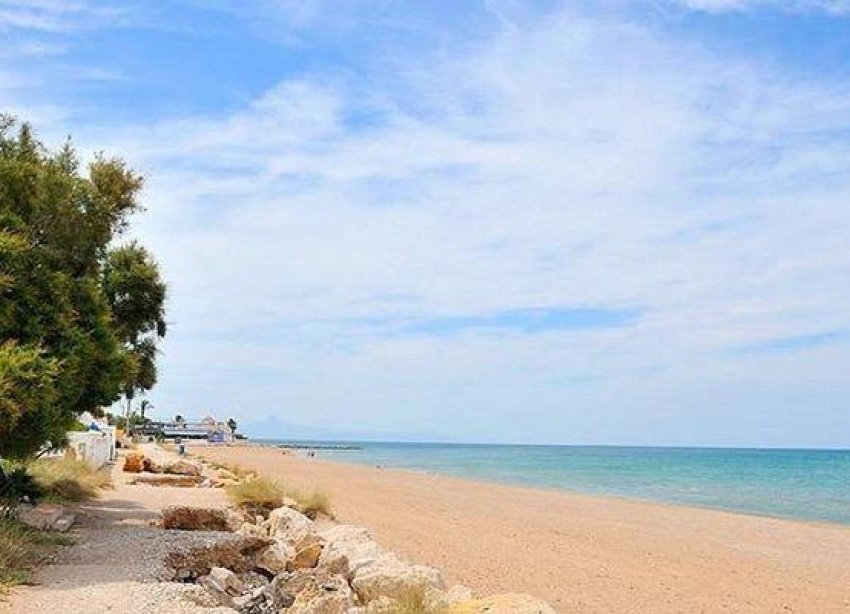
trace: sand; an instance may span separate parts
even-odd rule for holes
[[[367,527],[383,545],[409,559],[441,568],[452,581],[462,583],[483,594],[518,590],[543,597],[560,612],[745,613],[807,612],[812,613],[850,612],[850,527],[798,522],[667,505],[580,495],[566,492],[498,485],[404,471],[353,465],[284,454],[273,448],[230,447],[192,450],[209,458],[256,469],[295,487],[316,487],[329,493],[337,520]]]

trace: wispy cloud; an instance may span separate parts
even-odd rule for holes
[[[850,14],[850,3],[846,0],[660,0],[683,6],[691,9],[717,13],[733,11],[737,12],[761,9],[770,9],[782,11],[795,12],[815,11],[838,15]]]
[[[771,339],[735,349],[736,352],[747,354],[752,353],[788,352],[808,349],[845,341],[850,338],[850,334],[846,331],[833,331],[829,332],[818,333]]]
[[[507,3],[487,3],[486,25],[474,40],[450,39],[428,51],[387,41],[391,53],[364,53],[343,70],[326,65],[286,75],[240,108],[169,117],[140,125],[103,121],[85,128],[83,146],[121,152],[148,174],[147,214],[140,232],[161,258],[170,281],[172,326],[159,393],[173,406],[208,398],[258,417],[285,405],[296,421],[336,420],[355,411],[363,423],[425,431],[430,421],[494,438],[518,435],[509,428],[523,415],[531,438],[627,440],[653,423],[710,425],[715,398],[734,389],[737,409],[782,402],[790,385],[801,395],[813,386],[847,391],[843,346],[811,332],[850,330],[850,217],[845,206],[850,189],[850,82],[837,77],[803,79],[747,57],[720,55],[694,41],[668,36],[661,26],[583,6],[529,15]],[[304,36],[328,15],[328,4],[306,3],[290,25]],[[773,345],[808,349],[804,365]],[[761,346],[769,351],[734,354],[736,348]]]
[[[0,0],[0,31],[16,29],[57,33],[92,28],[110,21],[114,25],[119,18],[126,14],[126,10],[117,5],[90,2],[86,0]]]

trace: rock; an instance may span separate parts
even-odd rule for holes
[[[372,538],[366,529],[349,525],[337,525],[319,531],[319,535],[325,539],[326,543],[318,564],[329,571],[343,575],[349,578],[361,567],[376,561],[383,554],[383,550]]]
[[[233,607],[233,598],[243,595],[246,590],[244,585],[235,574],[226,568],[218,567],[213,567],[208,575],[203,576],[199,578],[197,583],[218,599],[224,605]]]
[[[399,560],[394,555],[384,554],[375,561],[357,568],[351,581],[351,585],[361,600],[366,603],[383,596],[397,599],[413,592],[419,592],[426,593],[431,590],[444,591],[445,584],[441,574],[437,569],[421,565],[410,564]]]
[[[123,472],[138,473],[142,471],[143,466],[144,456],[137,453],[130,453],[124,458]]]
[[[60,505],[44,504],[36,506],[25,504],[19,505],[16,512],[17,518],[20,522],[36,529],[45,530],[54,530],[62,532],[68,531],[74,523],[76,519],[75,515],[66,511],[64,507]]]
[[[139,484],[155,486],[196,487],[200,479],[196,476],[157,474],[138,474],[132,481],[133,484]]]
[[[335,524],[318,530],[317,534],[329,543],[334,542],[361,542],[374,541],[368,530],[362,527],[342,524]]]
[[[287,563],[296,556],[295,548],[286,542],[276,541],[261,552],[256,562],[256,566],[261,569],[265,570],[274,575],[277,575],[287,570]]]
[[[285,573],[275,577],[270,584],[268,591],[273,607],[282,610],[291,607],[295,600],[296,594],[288,584],[290,574]]]
[[[225,512],[228,529],[233,532],[238,531],[246,522],[245,516],[240,511],[233,509],[227,509]]]
[[[161,465],[152,459],[148,458],[143,458],[142,463],[142,471],[153,473],[157,474],[162,473],[163,470]]]
[[[168,553],[165,558],[165,566],[173,571],[173,577],[182,579],[182,581],[194,579],[209,574],[213,567],[223,567],[238,573],[248,572],[256,568],[256,561],[259,556],[272,542],[267,539],[243,536],[220,543],[194,547],[187,550],[180,550]]]
[[[315,534],[309,534],[296,544],[294,550],[294,556],[287,564],[287,570],[291,571],[316,567],[323,550],[324,544],[324,540]]]
[[[288,607],[287,614],[346,614],[350,608],[355,606],[353,595],[345,579],[318,569],[310,569],[282,575],[277,577],[273,583],[272,593],[285,602],[294,597],[289,606],[284,605],[279,607]]]
[[[258,588],[266,588],[270,583],[270,579],[264,574],[253,570],[237,574],[237,576],[245,586],[247,591],[252,591]]]
[[[163,468],[164,473],[175,475],[192,476],[197,477],[201,475],[201,467],[198,465],[185,460],[179,460],[168,464]]]
[[[259,587],[243,595],[232,598],[231,607],[236,610],[245,614],[265,614],[273,611],[270,595],[266,586]]]
[[[507,614],[555,614],[554,610],[545,602],[529,595],[521,594],[502,594],[479,599],[461,602],[452,605],[446,610],[446,614],[480,614],[497,612]]]
[[[245,591],[245,587],[241,580],[231,571],[225,568],[219,567],[215,567],[211,569],[208,577],[213,584],[222,591],[232,596],[243,594]]]
[[[314,523],[304,515],[297,511],[287,507],[280,507],[271,511],[269,515],[269,536],[275,539],[285,541],[293,545],[297,544],[310,534],[314,533]]]
[[[267,537],[268,535],[266,530],[260,526],[246,522],[239,527],[239,529],[235,532],[241,535],[251,535],[259,537]]]
[[[77,517],[74,514],[66,513],[56,520],[50,528],[55,531],[61,532],[63,533],[68,531],[73,525]]]
[[[229,531],[229,526],[227,512],[223,510],[185,506],[171,506],[162,510],[163,527],[167,529],[217,531]]]

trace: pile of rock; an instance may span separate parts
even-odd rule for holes
[[[517,614],[547,614],[554,611],[545,603],[525,595],[507,595],[481,600],[473,599],[470,591],[462,586],[447,587],[442,574],[435,568],[409,563],[382,549],[366,529],[348,525],[320,525],[295,509],[285,506],[273,510],[268,517],[242,523],[231,543],[200,551],[174,554],[167,562],[174,574],[172,579],[200,584],[222,604],[241,612],[256,614],[285,610],[294,613],[337,614],[388,614],[406,610],[412,600],[417,603],[415,611],[464,613],[485,612],[511,612]]]
[[[201,465],[183,459],[168,463],[161,463],[140,453],[130,453],[125,457],[123,468],[124,472],[136,474],[132,481],[133,484],[144,484],[156,486],[200,487],[219,487],[224,486],[222,482],[203,477]]]

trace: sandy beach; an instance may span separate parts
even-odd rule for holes
[[[194,449],[207,458],[252,468],[294,487],[322,489],[330,495],[337,520],[368,527],[382,544],[413,560],[441,568],[452,581],[463,583],[482,593],[513,591],[537,594],[562,612],[721,612],[750,613],[803,612],[810,613],[850,612],[850,527],[789,521],[684,507],[587,496],[566,492],[507,486],[288,455],[276,449],[256,447]]]

